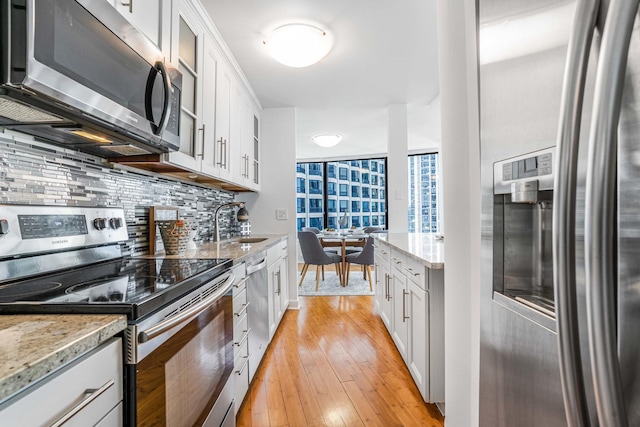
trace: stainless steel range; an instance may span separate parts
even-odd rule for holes
[[[126,425],[221,425],[233,417],[233,381],[229,381],[233,367],[233,353],[232,284],[235,277],[229,272],[233,261],[226,259],[151,259],[130,257],[122,249],[122,242],[129,240],[122,208],[94,208],[0,205],[0,312],[4,314],[55,313],[118,313],[127,315],[129,324],[125,334],[125,401]]]

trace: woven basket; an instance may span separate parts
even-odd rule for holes
[[[160,231],[166,255],[175,255],[182,254],[186,251],[189,238],[191,232],[191,228],[185,220],[165,220],[161,221],[156,221]]]

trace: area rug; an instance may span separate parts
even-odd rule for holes
[[[363,279],[363,273],[358,269],[352,269],[349,280],[349,285],[345,287],[340,286],[338,275],[333,271],[325,271],[325,280],[320,280],[318,287],[318,291],[315,290],[315,283],[316,273],[315,268],[310,267],[301,286],[298,287],[298,295],[303,296],[317,296],[340,295],[373,295],[369,288],[369,281]],[[300,276],[300,272],[296,279],[299,284]]]

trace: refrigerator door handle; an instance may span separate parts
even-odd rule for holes
[[[587,401],[585,396],[584,381],[578,324],[575,270],[575,221],[577,168],[581,118],[585,85],[590,52],[600,0],[583,0],[577,2],[572,30],[568,46],[560,110],[560,117],[555,165],[553,224],[553,255],[557,332],[560,372],[566,419],[569,426],[589,426],[589,415]]]
[[[628,421],[625,407],[617,348],[617,335],[614,257],[614,209],[616,184],[617,136],[625,74],[632,30],[638,8],[638,0],[611,0],[607,14],[602,40],[596,78],[593,115],[589,143],[585,217],[585,256],[589,345],[598,419],[602,426],[628,426]]]

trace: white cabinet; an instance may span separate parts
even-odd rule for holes
[[[429,356],[428,352],[429,346],[429,293],[412,281],[408,280],[407,308],[408,326],[408,345],[406,362],[410,372],[421,394],[425,400],[430,401],[429,396]]]
[[[377,239],[375,245],[376,290],[375,306],[424,399],[428,402],[444,402],[444,271],[440,269],[435,270],[427,267],[424,262],[407,255]]]
[[[8,400],[0,406],[0,419],[4,426],[28,426],[61,424],[80,427],[98,425],[108,427],[122,426],[125,422],[122,415],[123,385],[123,363],[122,342],[120,338],[113,338],[102,346],[74,360]]]
[[[232,272],[235,276],[233,287],[233,323],[234,375],[235,397],[235,412],[237,413],[239,410],[249,387],[249,371],[248,367],[249,357],[249,351],[248,342],[250,338],[250,330],[248,326],[247,308],[249,303],[247,297],[246,280],[247,282],[245,264],[241,263],[233,267]]]
[[[138,29],[155,45],[168,57],[170,52],[170,23],[171,0],[108,0],[126,19]]]
[[[393,306],[392,313],[392,337],[398,350],[406,363],[407,361],[407,355],[409,344],[408,337],[409,325],[407,313],[407,280],[403,270],[407,258],[395,253],[392,249],[391,255],[390,292]]]
[[[269,337],[271,340],[289,304],[288,291],[288,276],[287,272],[288,266],[288,255],[287,257],[288,245],[286,240],[275,245],[268,250],[267,255],[268,268],[267,272],[268,290],[269,318]]]

